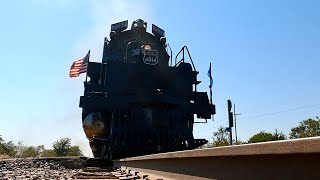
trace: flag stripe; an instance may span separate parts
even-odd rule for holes
[[[76,77],[80,75],[82,73],[88,72],[87,71],[87,67],[89,60],[90,50],[85,57],[81,59],[74,61],[70,69],[69,76],[72,77]]]

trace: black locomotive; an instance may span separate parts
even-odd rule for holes
[[[88,139],[93,153],[95,157],[113,159],[163,152],[191,149],[196,148],[206,143],[206,139],[194,139],[193,134],[194,115],[196,114],[198,118],[209,119],[215,114],[215,107],[209,100],[207,92],[197,92],[197,85],[201,82],[197,80],[197,73],[186,45],[183,47],[176,57],[176,61],[172,65],[172,52],[166,41],[164,30],[152,24],[152,34],[147,32],[147,23],[140,19],[132,23],[131,29],[127,31],[128,20],[111,25],[110,41],[105,37],[102,63],[90,62],[87,67],[87,78],[84,84],[84,95],[80,97],[80,107],[83,108],[82,115],[83,128]],[[186,52],[190,58],[190,63],[185,62]],[[178,56],[183,58],[177,62]]]

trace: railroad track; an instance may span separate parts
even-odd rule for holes
[[[73,176],[73,178],[78,179],[104,179],[111,180],[115,179],[130,180],[146,179],[150,179],[149,175],[145,174],[142,174],[136,171],[127,170],[119,168],[115,168],[113,167],[113,163],[112,161],[96,159],[94,158],[88,158],[82,170],[82,171]]]
[[[149,175],[145,174],[144,175],[140,175],[139,172],[136,172],[128,170],[129,171],[118,169],[112,169],[93,167],[87,167],[83,169],[84,170],[73,177],[76,179],[97,179],[112,180],[116,179],[129,180],[147,179],[151,179],[149,177]]]
[[[160,177],[163,179],[248,179],[320,179],[319,169],[320,157],[320,137],[307,138],[250,144],[204,149],[190,150],[186,151],[166,153],[151,155],[122,159],[114,161],[114,166],[123,169],[140,172],[155,177]]]
[[[30,160],[47,170],[53,169],[53,175],[61,170],[67,172],[76,172],[70,177],[74,179],[147,179],[151,180],[170,179],[265,179],[320,179],[319,169],[320,155],[320,137],[299,139],[241,145],[204,149],[191,150],[178,152],[165,153],[135,157],[111,161],[88,158],[38,158]],[[6,172],[1,172],[1,168],[8,169],[13,167],[3,167],[8,163],[16,160],[4,160],[8,162],[0,161],[0,179]],[[23,162],[24,164],[33,167],[32,163]],[[47,179],[44,175],[39,179]],[[21,164],[20,160],[14,164]],[[18,177],[23,177],[20,173]],[[40,161],[43,163],[36,163]],[[32,169],[36,171],[39,169]]]

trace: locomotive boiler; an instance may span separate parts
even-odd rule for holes
[[[147,32],[147,23],[140,19],[132,23],[131,28],[127,31],[128,21],[119,22],[111,25],[110,40],[105,38],[104,43],[102,63],[89,62],[87,68],[87,78],[84,84],[84,95],[80,97],[80,106],[82,110],[82,119],[84,131],[87,137],[94,156],[100,158],[116,159],[162,152],[193,149],[208,142],[204,139],[194,139],[193,135],[194,115],[201,119],[210,119],[215,113],[215,107],[209,99],[207,93],[197,91],[197,85],[201,82],[197,80],[197,73],[188,50],[185,45],[175,58],[175,62],[172,62],[172,50],[166,42],[165,31],[152,23],[152,33]],[[184,60],[188,55],[190,60]]]

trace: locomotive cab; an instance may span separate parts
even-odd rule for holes
[[[209,100],[206,92],[198,92],[196,86],[201,82],[197,80],[197,72],[190,57],[191,63],[185,62],[184,51],[189,52],[185,45],[181,51],[183,55],[181,60],[172,65],[172,55],[168,55],[165,33],[162,29],[153,24],[151,33],[147,32],[147,23],[139,19],[133,22],[130,30],[126,30],[128,26],[128,20],[111,25],[110,42],[106,37],[104,43],[102,63],[90,62],[87,68],[87,74],[89,81],[84,82],[84,95],[80,97],[80,105],[82,109],[82,117],[83,127],[95,157],[114,159],[147,154],[197,148],[208,141],[201,139],[193,139],[193,132],[194,114],[199,118],[209,119],[215,113],[215,107]]]

